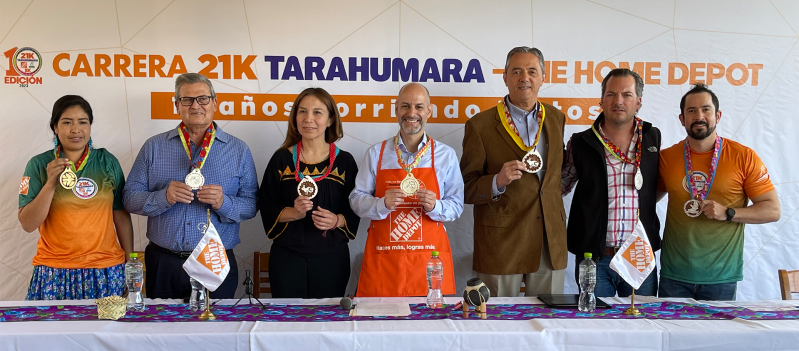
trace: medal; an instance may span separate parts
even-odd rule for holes
[[[542,169],[543,165],[542,157],[541,156],[537,149],[532,149],[523,157],[523,162],[525,166],[525,171],[532,173],[537,173]]]
[[[76,173],[82,170],[86,164],[88,157],[91,152],[87,144],[84,150],[84,152],[80,159],[75,163],[69,160],[69,164],[64,170],[59,177],[59,182],[62,187],[68,190],[73,190],[79,180]],[[54,151],[55,156],[56,160],[60,155],[60,146],[57,146]]]
[[[77,178],[76,174],[72,171],[71,166],[66,167],[59,177],[59,182],[62,187],[66,189],[70,190],[74,188],[77,182]]]
[[[317,195],[318,191],[318,187],[316,183],[310,176],[306,175],[302,179],[299,183],[297,189],[299,196],[305,196],[312,199]]]
[[[326,169],[326,171],[323,175],[314,177],[307,174],[301,178],[300,163],[300,156],[302,148],[302,143],[301,141],[292,148],[292,155],[295,166],[295,180],[299,182],[297,189],[299,196],[305,196],[313,199],[318,193],[318,186],[316,183],[326,178],[331,173],[337,155],[339,150],[335,144],[331,142],[329,150],[329,165]]]
[[[706,181],[703,189],[698,189],[693,174],[691,155],[691,151],[687,137],[684,142],[684,163],[687,181],[691,195],[691,199],[684,204],[684,212],[690,217],[697,217],[702,213],[699,209],[702,200],[708,199],[707,198],[715,178],[719,157],[722,147],[723,141],[721,137],[717,135],[709,172],[709,181]]]
[[[700,200],[692,199],[687,201],[684,205],[684,210],[686,214],[690,217],[694,218],[699,216],[701,213],[700,206],[701,208],[701,204]]]
[[[606,149],[615,157],[623,163],[628,164],[632,164],[636,169],[633,180],[633,184],[636,190],[641,191],[644,181],[640,166],[641,162],[642,134],[642,129],[643,121],[639,118],[635,116],[637,137],[636,146],[636,152],[633,160],[609,139],[598,132],[594,126],[591,127],[594,133]]]
[[[203,166],[215,138],[215,127],[213,123],[211,123],[205,133],[199,154],[199,160],[191,165],[192,169],[189,174],[187,174],[184,180],[185,184],[191,187],[192,190],[197,190],[205,184],[205,179],[200,170]],[[190,138],[186,125],[182,122],[178,127],[179,135],[185,150],[191,163],[192,158],[191,147],[189,142]]]
[[[402,190],[405,195],[411,196],[415,194],[417,190],[419,190],[420,185],[418,180],[409,172],[403,180],[400,185],[400,189]]]
[[[185,177],[184,182],[185,184],[191,187],[192,190],[197,190],[204,185],[205,181],[204,177],[201,173],[199,168],[195,168]]]
[[[428,141],[421,150],[419,150],[410,164],[406,164],[403,159],[399,145],[399,132],[394,139],[394,144],[395,152],[397,156],[399,165],[405,170],[407,174],[400,184],[400,189],[407,195],[412,197],[420,187],[420,182],[413,176],[412,171],[418,164],[423,156],[433,147],[433,139],[428,136]]]
[[[644,180],[641,172],[640,167],[638,167],[635,174],[634,179],[634,183],[635,189],[640,191],[642,189],[643,183]]]

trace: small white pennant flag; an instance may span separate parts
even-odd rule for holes
[[[208,227],[203,237],[193,251],[191,255],[183,264],[183,268],[189,276],[201,282],[209,291],[215,291],[222,283],[225,279],[230,269],[227,255],[224,246],[218,233],[210,221]]]
[[[610,262],[610,268],[617,272],[633,289],[638,289],[656,267],[655,257],[645,230],[639,219],[634,229],[619,249]]]

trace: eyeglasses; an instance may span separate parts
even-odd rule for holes
[[[196,100],[199,105],[208,105],[210,102],[212,98],[211,96],[201,95],[203,96],[191,97],[181,97],[179,100],[182,106],[192,106],[195,100]]]

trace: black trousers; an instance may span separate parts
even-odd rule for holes
[[[269,260],[269,274],[273,298],[320,298],[343,297],[350,277],[350,258],[348,246],[344,244],[342,249],[327,255],[319,255],[307,256],[279,245],[272,245]]]
[[[153,243],[149,243],[145,250],[145,256],[146,274],[145,278],[146,294],[148,298],[177,299],[184,299],[189,297],[191,293],[191,287],[188,275],[182,266],[186,259],[177,255],[164,251]],[[210,293],[210,298],[219,299],[230,299],[235,298],[235,294],[238,283],[238,270],[237,263],[232,249],[226,251],[230,267],[229,273],[226,278],[216,291]]]

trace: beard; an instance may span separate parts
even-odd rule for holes
[[[698,121],[693,123],[692,123],[690,127],[686,129],[687,133],[692,139],[699,140],[703,140],[712,135],[716,128],[715,124],[711,129],[706,122]],[[705,132],[698,131],[694,131],[694,126],[705,125]]]
[[[403,124],[403,120],[406,118],[404,117],[400,118],[399,119],[399,125],[402,131],[407,134],[411,135],[419,133],[423,128],[424,128],[425,124],[424,120],[420,118],[419,121],[419,125],[418,127],[414,129],[410,129],[406,128]]]

